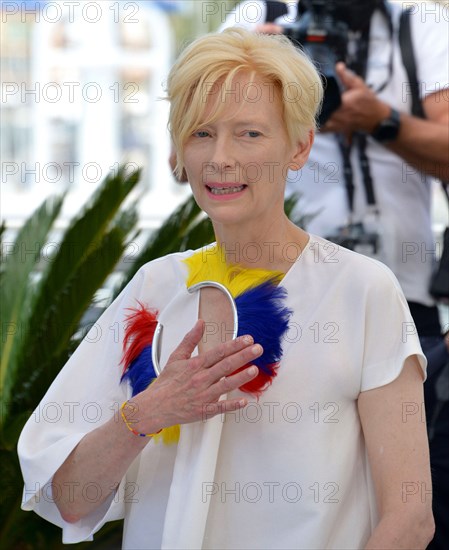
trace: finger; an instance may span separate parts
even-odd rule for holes
[[[283,30],[281,26],[274,23],[264,23],[266,24],[261,24],[256,26],[255,31],[256,33],[269,34],[283,34]]]
[[[348,115],[340,108],[335,111],[322,128],[319,130],[324,133],[329,132],[341,132],[345,130],[347,126],[348,122],[347,117]]]
[[[336,71],[346,89],[350,89],[360,87],[365,87],[365,84],[362,78],[361,78],[352,71],[346,67],[344,63],[340,62],[336,64]]]
[[[263,348],[258,344],[256,344],[225,358],[209,369],[206,380],[211,386],[226,378],[228,384],[225,388],[223,384],[216,390],[218,395],[234,389],[247,382],[251,379],[256,377],[258,373],[258,369],[250,372],[250,369],[241,370],[242,376],[235,382],[232,375],[237,376],[236,371],[249,364],[252,364],[255,359],[263,354]],[[241,381],[242,377],[245,380]]]
[[[240,398],[234,399],[224,400],[212,403],[208,403],[203,406],[202,420],[205,421],[219,414],[223,414],[228,412],[232,412],[240,409],[244,407],[248,404],[247,398]]]
[[[338,131],[339,125],[346,120],[343,112],[342,114],[342,105],[332,112],[331,116],[327,120],[324,125],[320,126],[320,132],[324,133],[329,132],[333,132]]]
[[[217,398],[218,398],[222,395],[226,394],[235,390],[246,384],[258,376],[259,370],[257,366],[251,364],[251,366],[241,371],[231,375],[223,377],[213,386],[213,389]]]
[[[330,132],[334,133],[339,131],[339,125],[333,120],[329,120],[325,125],[320,128],[320,132],[324,133],[328,133]]]
[[[175,350],[173,351],[168,360],[168,363],[175,361],[189,359],[191,356],[195,348],[201,340],[204,332],[205,324],[203,320],[199,319],[195,324],[191,330],[186,334],[181,342]]]
[[[253,345],[255,343],[251,335],[244,335],[228,342],[219,345],[201,355],[196,358],[203,368],[209,369],[221,361],[225,360],[228,357],[240,351]]]

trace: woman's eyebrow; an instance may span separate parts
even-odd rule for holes
[[[256,119],[249,119],[245,120],[240,120],[235,122],[235,126],[245,126],[247,127],[256,126],[261,129],[268,131],[269,130],[269,126],[268,126],[264,123]]]

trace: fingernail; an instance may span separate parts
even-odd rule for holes
[[[251,348],[251,350],[254,355],[258,355],[261,353],[262,349],[262,348],[258,343]]]
[[[253,339],[252,336],[248,335],[246,335],[242,337],[242,339],[245,344],[249,344],[253,343]]]
[[[248,369],[248,374],[252,376],[256,375],[258,372],[258,368],[255,366],[253,366]]]

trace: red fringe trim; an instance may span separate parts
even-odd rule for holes
[[[148,310],[142,303],[138,302],[140,308],[130,308],[131,313],[126,318],[126,322],[125,335],[123,343],[123,357],[121,362],[124,366],[123,374],[134,359],[138,357],[145,347],[152,344],[153,339],[157,323],[158,310]]]
[[[252,394],[256,397],[259,398],[262,393],[271,385],[273,380],[277,375],[277,370],[279,366],[279,362],[269,364],[264,366],[269,369],[271,373],[267,374],[259,368],[259,373],[254,379],[238,388],[243,392]],[[252,363],[248,363],[234,372],[235,374],[253,365]]]
[[[147,309],[142,303],[138,302],[140,308],[130,308],[131,313],[126,318],[126,322],[125,335],[123,343],[123,357],[121,362],[124,366],[123,375],[129,366],[141,353],[145,347],[152,344],[155,331],[158,323],[157,319],[158,311]],[[268,374],[260,369],[258,375],[252,380],[238,388],[243,392],[252,394],[257,398],[271,385],[273,380],[277,375],[277,370],[279,366],[279,361],[265,366],[270,371]],[[248,363],[234,372],[237,373],[251,366],[253,363]]]

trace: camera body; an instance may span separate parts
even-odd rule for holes
[[[330,241],[338,245],[363,254],[372,257],[379,257],[381,244],[380,234],[376,231],[369,231],[362,222],[357,223],[352,223],[339,228],[337,233],[326,237]]]
[[[335,70],[335,66],[338,61],[345,61],[349,35],[349,25],[337,17],[337,3],[333,0],[305,0],[299,4],[304,4],[298,15],[298,19],[293,23],[283,26],[283,33],[298,47],[304,50],[315,63],[322,77],[325,92],[322,109],[318,119],[319,126],[323,125],[334,111],[341,105],[341,94],[342,86]]]

